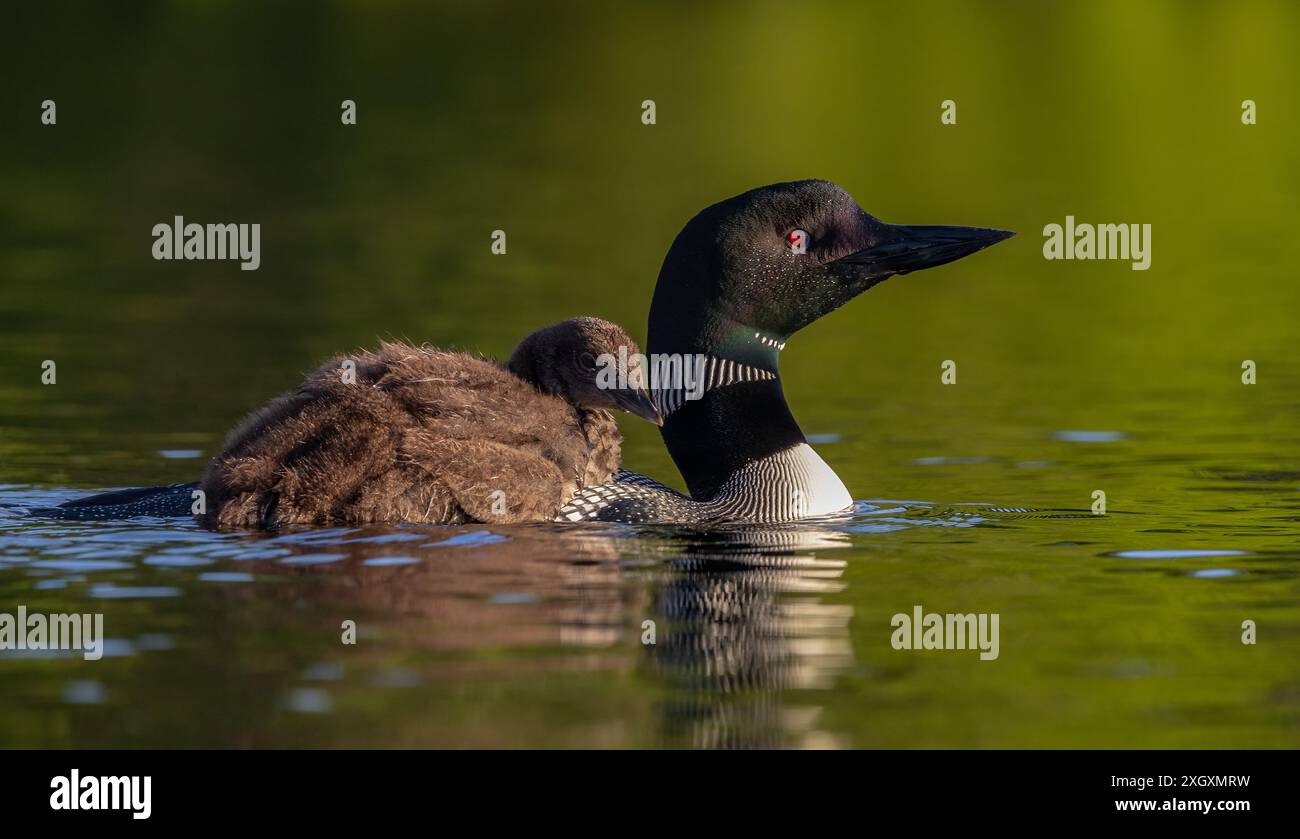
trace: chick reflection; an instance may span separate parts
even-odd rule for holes
[[[383,633],[383,647],[440,651],[491,648],[611,647],[626,643],[628,614],[645,612],[645,595],[625,585],[618,547],[629,540],[612,537],[598,528],[520,527],[486,530],[479,528],[414,528],[304,532],[251,542],[254,554],[285,553],[254,564],[258,574],[274,574],[291,582],[274,587],[279,596],[296,603],[310,600],[313,609],[332,618],[352,618]]]
[[[673,571],[658,588],[655,608],[666,627],[651,648],[655,667],[678,688],[664,708],[665,744],[705,748],[806,747],[839,745],[834,737],[816,728],[818,708],[792,705],[783,692],[794,689],[825,689],[854,661],[848,633],[851,606],[823,603],[821,597],[841,591],[844,561],[817,557],[809,552],[850,546],[847,534],[812,527],[793,525],[710,531],[685,540],[679,557],[667,561]]]

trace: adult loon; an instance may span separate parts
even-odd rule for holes
[[[610,410],[624,410],[657,423],[659,411],[642,387],[638,347],[620,326],[583,316],[539,330],[522,339],[506,365],[466,354],[390,341],[376,350],[331,359],[309,374],[297,390],[274,399],[232,432],[222,453],[211,460],[198,487],[204,492],[200,523],[221,530],[383,523],[455,524],[467,522],[510,523],[553,520],[564,501],[580,489],[610,481],[619,465],[622,439]],[[190,513],[190,484],[98,496],[61,507],[65,518],[102,518],[105,506],[127,506],[117,514],[170,514],[159,506],[180,499]],[[622,387],[608,372],[608,358],[627,358]]]
[[[850,508],[853,499],[840,479],[809,445],[784,401],[777,358],[791,335],[889,277],[946,264],[1015,235],[1005,230],[946,226],[890,225],[866,213],[844,189],[824,180],[807,180],[763,186],[709,207],[694,217],[676,237],[661,268],[649,315],[648,348],[651,358],[704,356],[703,394],[679,384],[652,391],[663,416],[662,437],[690,492],[688,497],[644,476],[621,470],[613,482],[581,491],[561,510],[560,520],[693,523],[719,521],[781,522],[834,513]]]
[[[704,356],[704,392],[698,400],[685,386],[656,389],[652,394],[663,418],[661,434],[691,493],[685,496],[650,478],[621,469],[610,482],[580,489],[560,511],[557,520],[684,523],[725,522],[781,522],[845,511],[853,498],[835,473],[807,443],[784,400],[777,358],[791,335],[885,279],[957,260],[1014,235],[1010,231],[966,227],[887,224],[864,212],[845,190],[825,180],[807,180],[763,186],[704,209],[676,237],[661,268],[649,316],[648,350],[652,355]],[[57,508],[61,518],[189,514],[191,483],[98,495]]]

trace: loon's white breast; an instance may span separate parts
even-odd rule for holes
[[[631,523],[646,522],[672,522],[685,524],[715,521],[740,521],[776,523],[832,514],[846,510],[852,505],[852,497],[836,474],[808,444],[800,443],[773,455],[752,461],[731,474],[711,499],[695,500],[646,477],[625,471],[618,473],[613,482],[580,490],[561,510],[556,520],[573,522],[600,518]]]
[[[804,506],[797,510],[798,517],[820,516],[842,511],[850,507],[853,502],[852,497],[839,477],[811,446],[803,442],[785,453],[801,474],[801,487],[804,494]]]
[[[787,521],[839,512],[851,506],[852,498],[839,477],[807,443],[800,443],[775,454],[750,462],[731,475],[722,485],[712,500],[727,507],[729,513],[751,520],[772,522]]]

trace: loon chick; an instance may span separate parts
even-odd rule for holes
[[[229,436],[224,451],[210,462],[201,482],[107,492],[31,512],[40,515],[74,520],[192,515],[200,487],[206,496],[202,524],[221,529],[268,529],[282,525],[392,523],[512,522],[550,520],[576,490],[608,481],[619,466],[621,437],[609,410],[620,409],[657,423],[662,421],[647,392],[634,386],[641,376],[639,350],[623,329],[607,321],[586,317],[560,322],[523,338],[505,366],[476,356],[392,342],[375,351],[331,360],[309,375],[296,392],[280,396],[249,417]],[[618,358],[625,352],[627,388],[618,388],[603,354]]]
[[[561,511],[560,520],[697,523],[715,521],[781,522],[844,511],[853,499],[838,477],[808,444],[784,399],[777,358],[791,335],[889,277],[952,262],[1014,235],[1008,231],[967,227],[890,225],[864,212],[845,190],[825,180],[807,180],[761,187],[709,207],[694,217],[676,237],[661,268],[650,311],[648,348],[652,358],[704,356],[703,393],[683,382],[656,383],[653,394],[663,416],[662,437],[690,492],[689,498],[643,476],[621,470],[612,483],[578,492]]]
[[[49,518],[83,520],[195,515],[199,496],[205,498],[199,523],[218,529],[268,529],[289,524],[524,522],[551,519],[575,490],[609,481],[619,466],[621,435],[609,411],[618,408],[659,424],[659,410],[636,382],[642,376],[640,351],[622,327],[594,317],[578,317],[536,331],[519,343],[506,366],[473,356],[390,341],[376,351],[334,358],[311,373],[295,393],[283,394],[239,424],[197,483],[115,490],[30,511]],[[619,389],[614,375],[602,382],[603,354],[618,359],[622,350],[629,388]]]
[[[333,359],[312,372],[297,391],[277,398],[247,419],[228,439],[224,451],[212,460],[199,484],[207,500],[202,524],[220,529],[271,529],[286,525],[401,523],[523,522],[552,519],[563,503],[579,489],[608,481],[619,464],[621,437],[609,409],[621,409],[658,423],[658,411],[643,390],[602,388],[597,361],[604,353],[617,357],[621,347],[635,365],[636,346],[620,326],[594,318],[577,318],[542,329],[522,339],[505,366],[479,357],[401,343],[383,343],[377,351]]]
[[[272,529],[280,526],[381,523],[447,524],[474,521],[501,523],[550,520],[576,490],[608,481],[619,466],[621,437],[610,409],[622,409],[657,423],[660,415],[644,389],[602,387],[598,358],[624,352],[634,366],[639,350],[622,328],[596,318],[576,318],[539,330],[522,340],[505,366],[472,355],[386,342],[377,351],[333,359],[311,373],[297,391],[274,399],[232,432],[222,453],[212,459],[199,485],[207,495],[202,524],[220,529]]]

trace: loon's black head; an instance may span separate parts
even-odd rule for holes
[[[890,225],[864,212],[845,190],[827,181],[809,180],[764,186],[709,207],[692,219],[676,238],[663,264],[651,308],[648,347],[652,352],[708,352],[753,359],[764,348],[780,347],[789,336],[889,277],[948,263],[1014,235],[1008,231],[967,227]]]

